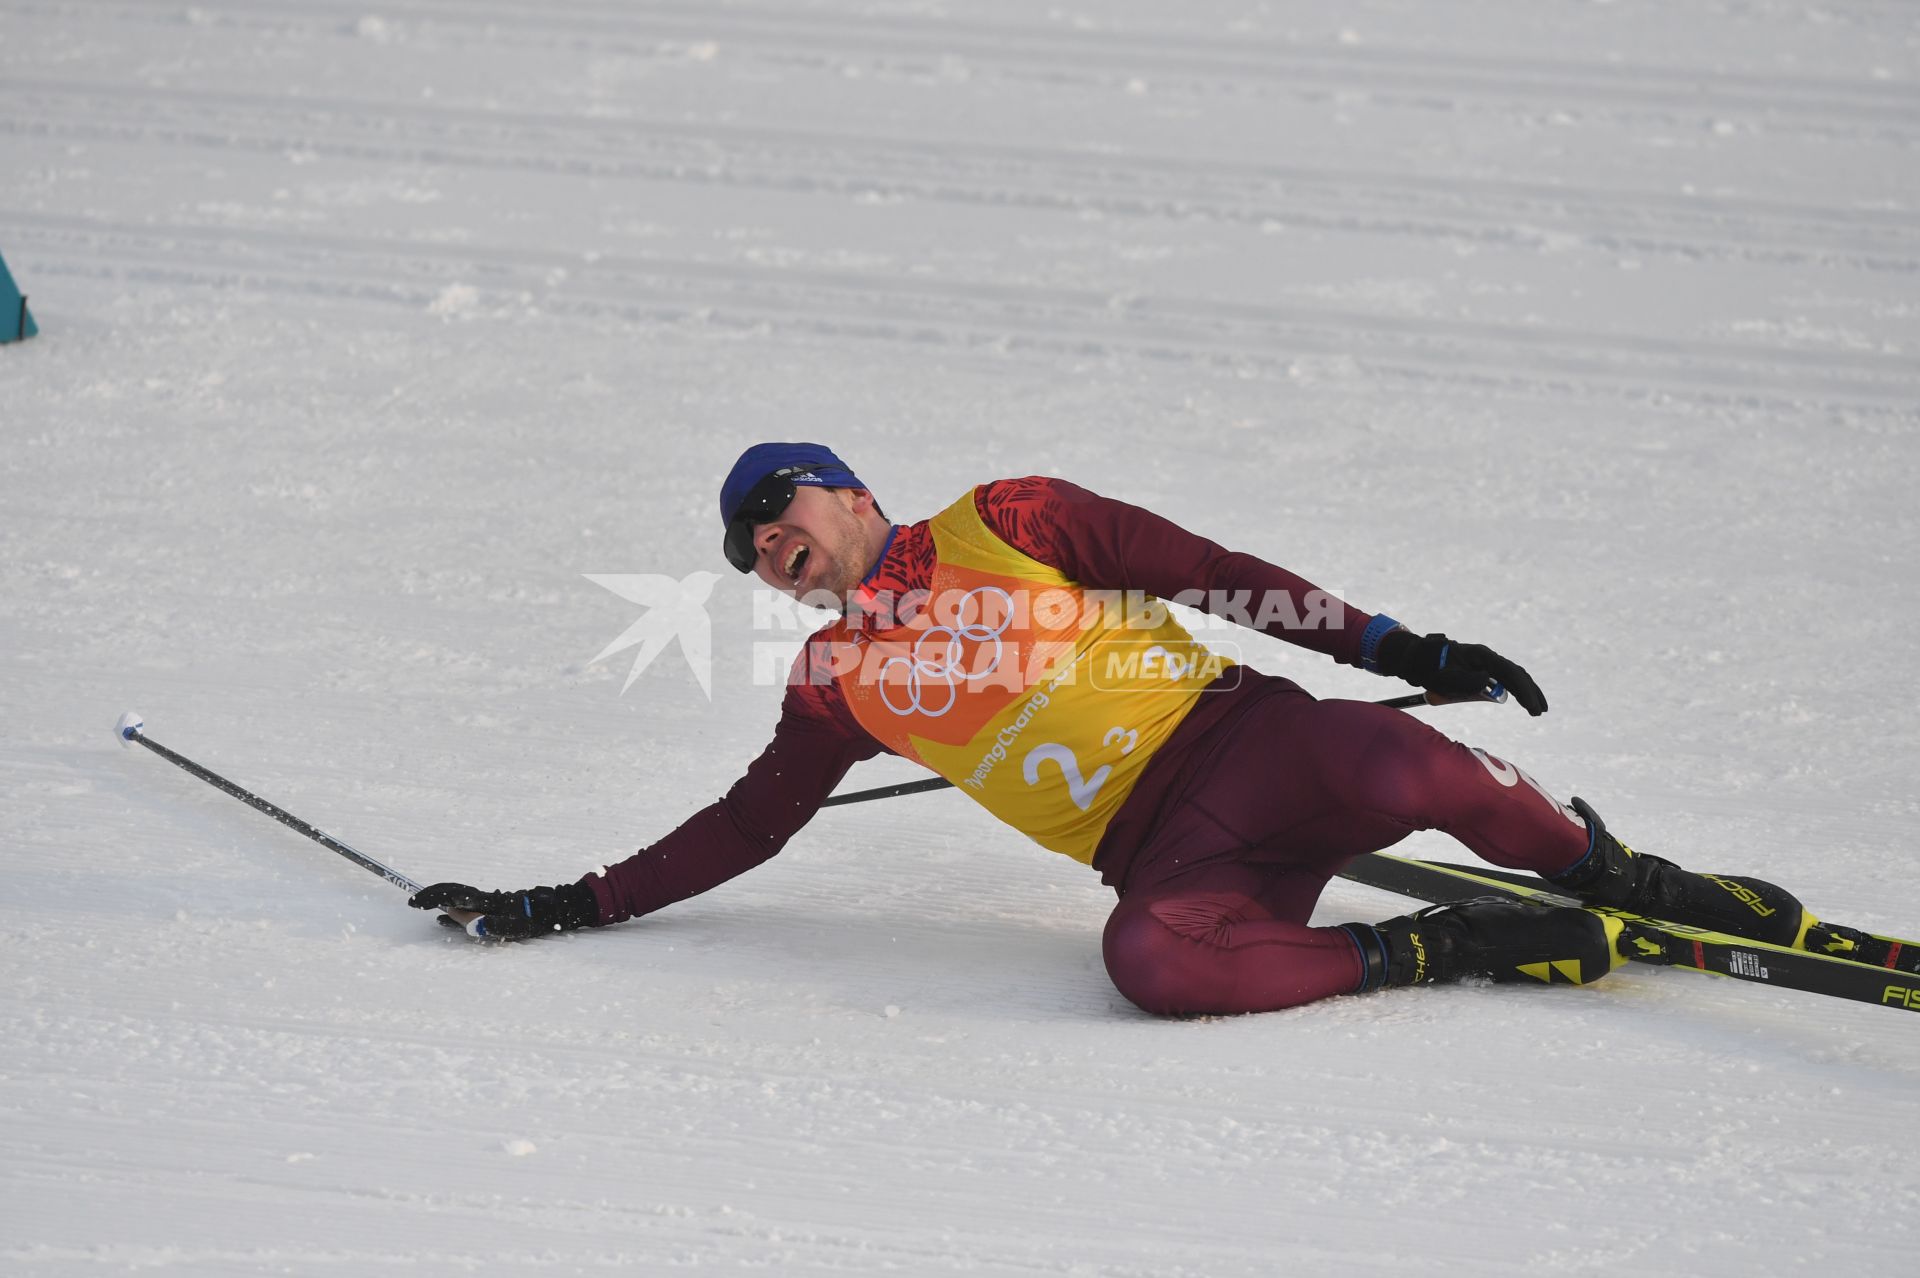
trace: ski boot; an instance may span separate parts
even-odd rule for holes
[[[1590,904],[1621,909],[1659,919],[1795,948],[1804,948],[1809,930],[1818,923],[1791,894],[1775,885],[1756,879],[1689,872],[1661,858],[1636,853],[1610,834],[1593,808],[1577,796],[1571,805],[1589,825],[1590,843],[1588,854],[1568,870],[1548,880]]]
[[[1572,907],[1548,907],[1494,897],[1434,906],[1376,924],[1342,924],[1359,947],[1366,968],[1359,990],[1456,981],[1468,976],[1484,976],[1498,983],[1592,983],[1626,961],[1617,948],[1623,921]]]

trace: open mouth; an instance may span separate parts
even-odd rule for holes
[[[784,575],[794,584],[798,584],[805,565],[810,556],[810,548],[804,544],[796,544],[788,553],[782,569]]]

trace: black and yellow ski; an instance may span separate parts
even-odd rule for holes
[[[1624,920],[1620,949],[1630,960],[1656,965],[1673,966],[1920,1013],[1920,973],[1761,942],[1603,907],[1590,907],[1541,881],[1499,870],[1454,866],[1371,852],[1355,859],[1340,875],[1351,881],[1439,904],[1492,896],[1534,901],[1544,905],[1573,905]]]
[[[1805,944],[1797,947],[1823,955],[1912,974],[1920,974],[1920,942],[1870,932],[1817,920],[1808,928]],[[1470,866],[1444,862],[1428,862],[1439,867],[1500,880],[1505,883],[1551,891],[1554,887],[1536,876],[1493,866]]]

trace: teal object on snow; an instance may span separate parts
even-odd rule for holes
[[[19,290],[6,266],[4,258],[0,256],[0,343],[19,341],[37,335],[38,329],[28,308],[25,295]]]

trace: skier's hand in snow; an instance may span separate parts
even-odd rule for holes
[[[474,937],[494,939],[520,939],[598,925],[598,907],[592,891],[583,882],[518,891],[483,891],[460,883],[439,883],[420,890],[407,903],[417,909],[444,911],[438,920],[442,925],[464,930]]]
[[[1379,640],[1377,664],[1379,670],[1443,697],[1465,699],[1486,695],[1492,683],[1499,683],[1530,715],[1539,716],[1548,709],[1547,699],[1525,669],[1483,645],[1458,643],[1441,634],[1417,636],[1406,630],[1394,630]]]

